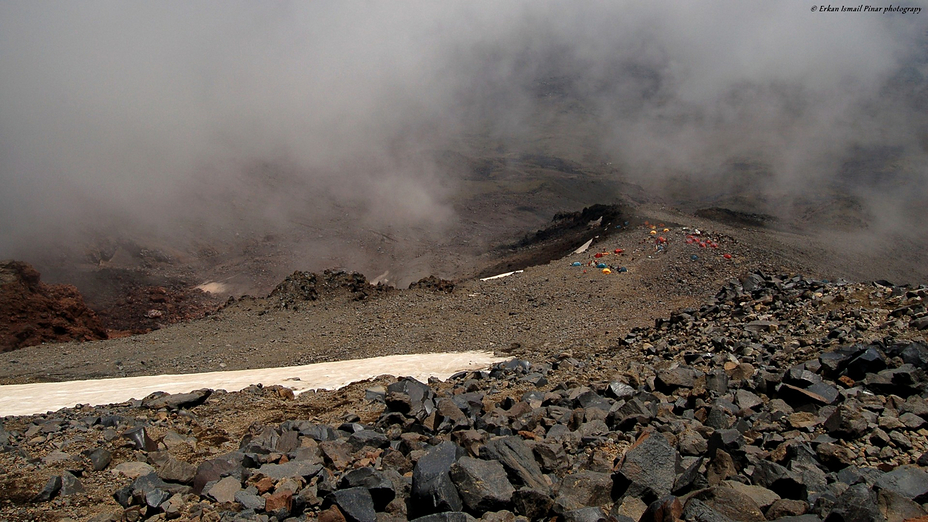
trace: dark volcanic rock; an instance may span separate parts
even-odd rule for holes
[[[714,487],[694,493],[691,498],[700,500],[717,513],[739,522],[761,522],[767,520],[757,504],[747,495],[727,487]]]
[[[864,435],[868,429],[868,422],[861,413],[862,405],[857,401],[853,401],[849,400],[842,403],[826,421],[824,426],[832,436],[847,439],[857,439]]]
[[[825,519],[826,522],[881,522],[885,520],[878,507],[877,493],[865,484],[858,484],[850,487],[839,497]]]
[[[424,515],[432,513],[447,511],[460,511],[463,507],[463,503],[450,477],[450,469],[457,459],[459,447],[451,442],[444,442],[429,449],[417,462],[413,472],[412,487],[412,501],[410,515]]]
[[[642,433],[634,444],[629,448],[621,459],[616,469],[618,490],[625,494],[647,499],[648,504],[671,493],[675,482],[677,465],[680,457],[664,436],[650,428]]]
[[[353,487],[336,491],[327,497],[325,502],[322,508],[328,508],[331,504],[337,506],[339,510],[346,520],[350,522],[376,522],[376,514],[373,500],[370,491],[363,487]]]
[[[549,495],[546,490],[540,490],[529,488],[523,488],[514,492],[512,496],[512,500],[516,513],[524,516],[532,520],[536,520],[541,518],[548,514],[553,507],[554,501]]]
[[[395,498],[396,494],[395,488],[392,482],[380,472],[370,467],[366,467],[353,470],[345,474],[339,481],[339,488],[347,489],[357,487],[363,487],[369,491],[376,510],[381,511]]]
[[[480,451],[480,457],[485,459],[498,460],[504,467],[513,483],[548,492],[550,486],[534,458],[531,450],[521,438],[513,436],[491,439]]]
[[[200,389],[188,393],[170,394],[166,394],[162,392],[156,392],[143,399],[142,406],[153,409],[167,408],[172,409],[191,408],[199,405],[205,402],[212,392],[212,389]]]
[[[514,489],[508,479],[503,465],[496,461],[491,461],[466,457],[462,457],[450,467],[450,476],[467,510],[474,513],[482,513],[506,508],[510,503]]]
[[[928,471],[917,467],[909,466],[903,466],[887,473],[883,475],[878,479],[877,484],[880,488],[895,492],[906,498],[922,503],[928,502]]]
[[[612,501],[611,495],[613,484],[611,474],[588,471],[581,471],[567,475],[561,479],[555,500],[556,508],[563,513],[591,506],[602,506]]]

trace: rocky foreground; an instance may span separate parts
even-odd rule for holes
[[[143,400],[97,408],[82,407],[36,416],[4,419],[0,435],[0,520],[384,520],[523,520],[760,521],[765,520],[898,521],[925,517],[928,512],[928,409],[925,288],[833,283],[795,276],[754,273],[729,283],[702,306],[678,311],[648,327],[633,329],[607,350],[578,354],[566,352],[542,361],[515,359],[484,371],[458,375],[442,383],[384,377],[334,392],[308,393],[295,398],[288,389],[255,387],[234,393],[207,390],[181,395],[153,395]]]

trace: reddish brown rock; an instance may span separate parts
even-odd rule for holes
[[[48,285],[40,281],[40,274],[29,264],[17,261],[2,261],[0,265],[0,353],[47,342],[62,342],[107,339],[107,333],[93,311],[89,309],[77,289],[70,285]]]

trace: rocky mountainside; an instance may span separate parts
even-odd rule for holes
[[[12,520],[407,520],[713,520],[907,520],[927,516],[928,501],[928,407],[925,287],[837,281],[754,268],[761,244],[748,247],[729,236],[643,224],[590,250],[501,280],[460,282],[449,292],[418,288],[378,296],[372,286],[344,275],[297,274],[268,300],[247,300],[217,314],[212,323],[258,314],[297,320],[298,315],[324,315],[326,307],[343,316],[368,307],[373,318],[387,305],[405,308],[424,298],[426,308],[447,311],[442,324],[457,334],[461,319],[453,309],[479,289],[492,300],[532,289],[539,297],[505,300],[513,318],[534,309],[543,320],[566,314],[574,321],[603,319],[593,297],[541,306],[540,296],[597,281],[673,297],[640,312],[632,323],[580,327],[554,343],[506,347],[515,357],[490,369],[427,383],[386,376],[338,390],[294,395],[287,388],[256,386],[234,394],[212,389],[177,395],[156,394],[136,401],[99,407],[79,406],[38,416],[5,418],[0,436],[0,518]],[[347,278],[358,286],[331,299],[320,298],[319,285]],[[614,313],[624,313],[614,294],[606,293]],[[297,303],[292,297],[311,288],[317,293]],[[474,347],[473,338],[463,333],[459,344]]]
[[[78,290],[73,285],[48,285],[40,281],[40,274],[30,264],[14,261],[2,261],[0,265],[0,353],[42,343],[63,342],[72,340],[87,341],[108,338],[107,333],[93,311],[88,308]]]

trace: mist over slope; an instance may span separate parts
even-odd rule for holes
[[[130,239],[195,259],[243,244],[254,251],[272,243],[285,245],[286,271],[337,263],[368,271],[408,263],[428,272],[442,261],[428,255],[438,243],[479,250],[501,229],[530,228],[559,211],[619,197],[633,185],[683,207],[721,206],[768,213],[796,225],[911,243],[914,253],[928,243],[922,207],[928,179],[928,39],[922,14],[819,13],[805,5],[724,0],[689,3],[448,2],[255,4],[246,2],[153,4],[5,2],[0,10],[0,186],[0,257],[29,257],[64,247]]]

